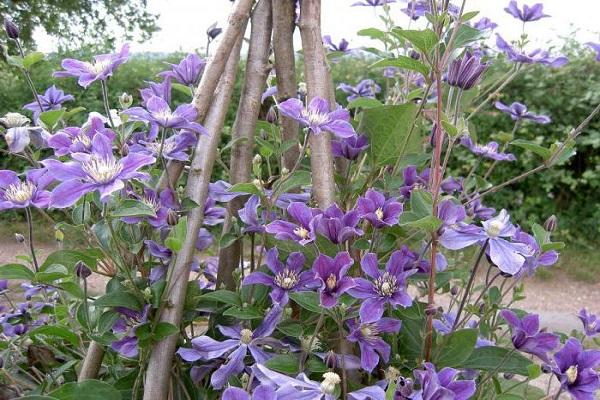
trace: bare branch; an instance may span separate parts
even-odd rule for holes
[[[104,350],[102,346],[95,341],[91,341],[90,343],[80,371],[78,378],[78,382],[88,379],[95,379],[97,376],[101,367],[102,362],[104,354]]]

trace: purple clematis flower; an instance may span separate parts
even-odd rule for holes
[[[61,78],[64,77],[74,77],[78,78],[78,84],[84,88],[86,88],[91,84],[97,80],[104,81],[113,74],[116,68],[120,65],[126,62],[129,56],[129,48],[128,44],[124,44],[119,52],[114,54],[106,54],[94,56],[93,62],[88,62],[72,59],[64,59],[61,64],[63,71],[56,71],[52,76]]]
[[[528,252],[532,255],[527,257],[521,273],[527,272],[529,276],[533,275],[539,266],[549,267],[555,264],[558,260],[559,254],[555,250],[551,250],[543,252],[534,237],[519,229],[518,229],[513,239],[514,242],[518,243],[522,243],[527,246]]]
[[[596,398],[595,394],[600,388],[600,378],[596,370],[600,364],[600,350],[584,350],[582,345],[576,338],[569,338],[561,350],[554,354],[554,359],[556,364],[552,369],[560,383],[562,389],[567,391],[574,400],[592,400]]]
[[[537,63],[554,68],[558,68],[568,63],[568,58],[563,56],[551,57],[548,51],[545,51],[541,49],[536,49],[528,53],[522,51],[515,48],[507,42],[498,34],[496,34],[496,45],[506,55],[509,60],[517,63],[528,64],[533,64]]]
[[[158,97],[162,99],[169,104],[171,103],[171,92],[172,86],[170,77],[166,77],[163,81],[159,83],[153,82],[147,82],[149,87],[140,89],[140,94],[142,98],[142,104],[145,108],[147,106],[147,102],[154,96]]]
[[[364,79],[355,86],[343,83],[338,86],[338,88],[348,95],[346,99],[349,102],[362,97],[365,98],[375,98],[376,94],[381,92],[381,87],[371,79]]]
[[[54,179],[48,174],[46,169],[33,169],[26,172],[24,180],[19,179],[15,172],[8,170],[0,170],[0,210],[31,207],[40,208],[47,208],[49,204],[51,193],[45,189]]]
[[[245,192],[232,192],[228,190],[233,186],[231,184],[222,180],[220,180],[209,184],[209,197],[220,202],[228,202],[235,198],[247,195]],[[302,193],[283,193],[278,196],[275,201],[275,206],[281,209],[286,210],[292,203],[297,202],[308,203],[310,199],[310,192],[304,192]],[[265,195],[272,200],[273,191],[269,190],[265,190]]]
[[[499,150],[499,146],[497,142],[492,141],[485,145],[475,144],[469,136],[463,136],[460,141],[461,144],[469,149],[473,153],[478,156],[485,158],[491,159],[497,161],[515,161],[516,157],[510,153],[504,153]]]
[[[433,319],[433,327],[438,333],[442,335],[446,335],[453,332],[453,328],[455,323],[456,317],[456,313],[443,313],[440,319]],[[495,342],[479,337],[479,335],[476,341],[475,348],[483,347],[488,346],[493,346]],[[477,328],[478,323],[472,319],[467,322],[467,327],[473,329]]]
[[[302,271],[306,260],[304,255],[299,252],[291,252],[287,259],[285,265],[279,260],[279,251],[274,247],[267,251],[265,261],[268,268],[273,274],[272,276],[260,271],[253,272],[244,279],[243,285],[256,284],[261,284],[271,287],[270,296],[274,304],[278,304],[282,307],[288,303],[289,299],[289,293],[299,291],[307,291],[315,288],[318,284],[312,271]]]
[[[497,24],[492,21],[487,17],[483,17],[477,21],[473,26],[480,31],[493,30],[499,25]]]
[[[476,387],[474,380],[460,380],[456,379],[459,371],[452,368],[444,368],[437,373],[434,365],[430,363],[424,363],[424,369],[418,369],[413,372],[416,380],[422,388],[410,398],[414,400],[436,400],[443,399],[466,400],[475,394]]]
[[[335,157],[341,157],[345,158],[349,160],[356,160],[362,152],[363,152],[369,147],[368,138],[366,135],[357,135],[338,140],[331,141],[332,152]]]
[[[382,6],[387,4],[394,3],[397,1],[395,0],[362,0],[364,1],[359,1],[352,4],[351,6],[369,6],[373,7]]]
[[[364,197],[358,197],[356,208],[359,213],[361,218],[368,220],[374,228],[381,228],[395,225],[399,223],[399,218],[403,210],[403,204],[398,202],[396,198],[390,198],[386,200],[384,194],[381,193],[373,189],[368,189]]]
[[[587,309],[584,308],[579,311],[578,317],[582,322],[584,328],[584,332],[587,337],[595,337],[600,335],[600,319],[596,315],[589,313]]]
[[[223,222],[225,218],[227,212],[224,207],[216,206],[215,200],[210,198],[206,198],[204,209],[204,224],[210,226],[215,226]]]
[[[509,310],[503,310],[498,314],[511,326],[512,336],[512,342],[515,348],[526,353],[535,355],[547,363],[548,359],[547,353],[555,349],[559,344],[559,337],[551,333],[544,332],[540,332],[539,325],[539,315],[535,314],[530,314],[526,315],[521,319],[513,312]]]
[[[524,22],[529,22],[536,21],[549,16],[549,15],[543,13],[543,3],[537,3],[531,6],[524,4],[522,9],[518,9],[518,5],[516,0],[511,0],[508,7],[504,8],[505,11],[514,17]]]
[[[75,100],[74,96],[69,94],[65,95],[64,91],[60,90],[54,85],[53,85],[47,89],[43,95],[39,94],[36,96],[41,104],[41,109],[37,101],[29,103],[23,106],[23,109],[30,110],[33,114],[34,120],[38,119],[39,114],[46,111],[61,109],[63,103]]]
[[[495,107],[499,110],[509,115],[513,121],[530,120],[537,123],[543,124],[547,124],[551,122],[550,116],[542,115],[538,115],[531,112],[527,110],[527,106],[521,103],[515,102],[514,101],[511,105],[507,105],[499,101],[495,102]]]
[[[600,61],[600,43],[587,42],[586,45],[588,46],[596,52],[596,61]]]
[[[132,120],[145,121],[165,128],[178,129],[185,129],[200,134],[208,134],[208,132],[201,124],[194,122],[197,116],[197,112],[194,106],[190,104],[185,104],[179,105],[173,112],[165,100],[156,96],[152,96],[146,103],[146,109],[139,107],[133,107],[124,111],[124,113],[130,115]]]
[[[401,321],[393,318],[378,318],[377,321],[368,323],[363,321],[358,322],[354,320],[349,320],[347,324],[350,330],[347,340],[354,343],[358,343],[361,354],[361,368],[370,373],[378,365],[380,358],[387,363],[389,359],[391,348],[381,337],[381,333],[398,333],[401,327]]]
[[[196,85],[207,63],[197,55],[192,53],[187,55],[179,64],[169,64],[172,68],[172,70],[159,73],[163,78],[171,78],[184,85],[192,87]]]
[[[333,307],[337,304],[337,299],[344,293],[355,286],[356,284],[353,278],[346,276],[347,272],[354,262],[349,253],[345,251],[337,254],[335,259],[321,253],[314,262],[312,268],[315,274],[315,277],[320,285],[319,289],[321,306],[329,309]]]
[[[314,97],[305,109],[301,99],[292,98],[280,103],[279,108],[282,114],[299,122],[301,126],[308,128],[310,132],[316,135],[326,132],[330,132],[339,137],[344,138],[357,135],[349,121],[350,116],[348,111],[339,107],[335,110],[331,111],[327,100],[318,97]]]
[[[268,385],[258,385],[253,391],[252,397],[244,390],[240,388],[234,387],[227,388],[223,393],[221,400],[277,400],[278,397],[273,387]]]
[[[154,164],[156,158],[145,155],[132,153],[121,159],[114,158],[111,141],[103,135],[96,135],[92,140],[91,153],[72,153],[72,161],[65,162],[49,159],[42,162],[48,169],[53,178],[62,182],[53,190],[50,202],[50,207],[61,208],[70,207],[86,194],[98,190],[100,194],[101,201],[106,202],[114,192],[123,189],[127,180],[134,179],[147,180],[150,175],[137,171],[144,166]]]
[[[426,13],[430,12],[430,8],[428,2],[429,1],[417,0],[410,0],[405,8],[401,9],[401,11],[412,19],[417,21],[421,17],[425,15]]]
[[[496,212],[494,208],[488,207],[482,204],[480,199],[476,198],[475,200],[468,202],[466,209],[467,215],[473,218],[478,218],[481,220],[486,220],[492,218]]]
[[[192,349],[180,347],[177,353],[181,358],[188,362],[194,362],[200,360],[207,361],[227,355],[227,361],[214,372],[211,377],[211,385],[216,389],[221,389],[227,382],[230,376],[237,374],[244,370],[244,360],[249,350],[256,363],[261,364],[268,360],[271,356],[261,348],[264,344],[273,347],[280,347],[279,341],[269,338],[282,318],[283,309],[276,305],[268,313],[261,324],[254,331],[240,326],[227,327],[218,325],[219,331],[225,336],[231,338],[221,342],[215,340],[208,336],[202,336],[192,339]]]
[[[329,51],[334,52],[338,52],[347,53],[351,51],[349,47],[349,43],[346,39],[342,38],[339,42],[340,43],[334,43],[330,35],[326,35],[324,36],[323,37],[323,42],[326,46]]]
[[[157,158],[162,155],[167,160],[176,160],[184,162],[188,161],[189,157],[186,151],[191,147],[195,146],[197,139],[197,135],[190,131],[185,130],[180,133],[169,137],[162,142],[158,141],[149,141],[141,140],[129,147],[130,151],[147,155],[151,155]]]
[[[321,234],[335,244],[343,243],[352,238],[363,235],[363,231],[357,227],[360,219],[359,212],[355,210],[351,210],[345,213],[335,204],[333,204],[321,214],[316,216],[313,224],[316,228],[317,232]]]
[[[52,135],[48,140],[48,146],[54,150],[56,156],[62,156],[74,153],[86,153],[90,151],[94,136],[99,135],[104,135],[111,143],[115,137],[115,133],[111,130],[105,127],[104,123],[100,117],[91,116],[85,124],[81,127],[67,127]]]
[[[251,195],[242,208],[238,212],[239,217],[246,226],[242,229],[242,233],[251,233],[256,234],[265,232],[265,224],[267,220],[274,219],[268,217],[275,217],[272,215],[268,216],[269,212],[263,211],[261,219],[258,214],[258,209],[260,205],[260,197],[257,195]]]
[[[407,278],[417,272],[414,269],[406,271],[405,266],[409,261],[405,259],[402,251],[397,250],[393,252],[386,265],[385,271],[381,271],[378,267],[377,255],[374,253],[368,253],[364,255],[361,261],[361,267],[363,271],[372,281],[362,278],[354,278],[356,286],[349,290],[350,295],[361,300],[361,306],[359,311],[361,322],[366,323],[374,322],[380,319],[384,312],[385,305],[388,304],[395,310],[398,306],[409,307],[412,303],[412,299],[407,292]]]
[[[170,210],[176,210],[180,208],[174,191],[170,189],[163,189],[160,193],[145,187],[143,196],[135,194],[132,196],[148,206],[155,212],[155,216],[137,217],[126,217],[122,218],[123,222],[130,224],[138,224],[146,220],[153,228],[159,228],[167,226],[167,217]]]
[[[479,81],[482,75],[488,67],[488,63],[482,63],[479,57],[467,51],[465,55],[461,58],[456,59],[450,64],[447,77],[447,82],[450,86],[454,86],[464,90],[468,90],[474,87]]]
[[[291,240],[296,241],[303,246],[313,241],[316,239],[316,233],[314,221],[315,217],[321,213],[319,209],[310,208],[303,203],[297,202],[292,202],[287,208],[287,212],[296,223],[280,220],[274,221],[265,226],[266,233],[274,234],[276,239],[283,240]]]
[[[420,174],[417,171],[417,167],[413,165],[409,165],[403,169],[403,184],[400,188],[400,195],[407,199],[411,197],[410,196],[413,190],[427,188],[429,184],[429,178],[430,172],[429,168],[424,169]]]
[[[119,334],[125,334],[122,338],[113,342],[110,347],[123,356],[129,358],[135,358],[139,353],[137,337],[135,333],[137,329],[148,321],[148,316],[150,309],[150,305],[145,305],[140,312],[138,311],[123,307],[118,307],[114,309],[122,316],[113,324],[112,331]]]

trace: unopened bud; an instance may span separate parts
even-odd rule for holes
[[[305,95],[307,94],[307,86],[305,82],[300,82],[298,85],[298,93],[304,96]]]
[[[417,51],[411,50],[409,54],[412,59],[419,60],[421,56]]]
[[[266,117],[266,121],[270,123],[275,123],[277,120],[277,114],[274,107],[272,106],[271,106],[268,111]]]
[[[285,176],[286,175],[290,173],[288,172],[290,172],[288,168],[283,167],[281,171],[281,175]]]
[[[509,380],[513,378],[514,376],[514,374],[512,373],[504,373],[503,375],[504,379]]]
[[[167,213],[167,219],[166,217],[167,224],[171,226],[175,226],[177,225],[179,221],[179,217],[176,211],[171,209],[169,209]]]
[[[556,216],[555,215],[551,215],[545,222],[544,225],[544,229],[549,232],[554,232],[556,229],[558,225],[558,220]]]
[[[8,37],[14,40],[18,39],[20,34],[20,30],[16,24],[10,19],[5,17],[4,22],[4,27]]]
[[[341,381],[339,375],[333,372],[327,372],[322,375],[324,379],[320,386],[323,393],[331,395],[335,392],[336,385],[338,385]]]
[[[129,153],[129,147],[127,143],[125,143],[121,146],[120,151],[121,155],[124,157],[126,157]]]
[[[457,295],[459,290],[458,286],[452,286],[450,290],[450,292],[452,296],[456,296]]]
[[[63,242],[64,240],[64,234],[60,229],[56,229],[54,233],[55,236],[55,240],[58,242]]]
[[[25,242],[25,238],[22,234],[18,233],[16,233],[15,236],[15,240],[19,243],[23,243]]]
[[[252,163],[255,165],[260,165],[262,162],[262,157],[258,154],[256,154],[253,158]]]
[[[337,356],[331,349],[326,355],[324,360],[326,365],[328,369],[332,370],[337,368],[338,367]]]
[[[87,265],[82,261],[78,261],[75,265],[75,274],[80,278],[85,280],[86,279],[90,276],[92,272],[91,271]]]
[[[546,364],[542,364],[541,369],[542,373],[547,374],[551,372],[552,370],[550,365]]]
[[[431,316],[429,315],[434,315],[438,312],[437,311],[436,307],[432,305],[428,305],[425,310],[425,314]]]
[[[133,101],[133,96],[125,92],[121,94],[121,96],[119,98],[119,103],[122,108],[123,109],[127,109],[132,105]]]
[[[144,299],[148,301],[153,297],[151,288],[150,287],[146,287],[143,292]]]

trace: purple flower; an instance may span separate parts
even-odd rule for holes
[[[514,101],[511,105],[507,105],[499,101],[495,102],[495,107],[499,110],[509,115],[513,121],[526,120],[530,120],[537,123],[543,124],[547,124],[551,122],[550,116],[542,115],[538,115],[531,112],[527,110],[527,106],[521,103],[515,102]]]
[[[536,314],[530,314],[526,315],[521,319],[513,312],[509,310],[503,310],[498,314],[511,326],[512,336],[512,342],[515,348],[526,353],[535,355],[544,361],[548,362],[547,353],[555,349],[559,344],[559,336],[545,332],[540,332],[539,323],[539,316]]]
[[[218,270],[218,257],[208,257],[203,263],[203,268],[199,275],[198,280],[198,284],[200,289],[211,290],[216,290],[216,282]]]
[[[52,110],[57,110],[62,107],[62,103],[75,100],[74,96],[70,95],[65,95],[64,91],[57,88],[53,85],[47,89],[43,95],[39,94],[36,96],[41,104],[41,109],[37,101],[35,101],[27,104],[22,108],[32,111],[35,120],[41,112]]]
[[[269,359],[270,355],[261,348],[264,344],[270,347],[278,347],[279,341],[269,338],[282,318],[283,309],[276,304],[265,317],[263,321],[254,331],[240,326],[227,327],[223,326],[218,326],[219,331],[229,339],[219,342],[208,336],[202,336],[192,339],[192,349],[181,347],[177,352],[181,358],[188,362],[194,362],[200,360],[207,361],[225,356],[228,360],[211,375],[211,385],[216,389],[221,389],[232,375],[242,372],[245,366],[244,359],[249,351],[256,362],[261,364]]]
[[[272,276],[260,271],[253,272],[244,279],[243,285],[256,284],[261,284],[271,287],[270,296],[274,304],[278,304],[283,307],[289,302],[289,292],[304,291],[310,290],[318,284],[314,276],[314,272],[308,271],[302,271],[306,260],[304,255],[299,252],[291,252],[287,259],[285,265],[279,260],[279,253],[275,247],[268,250],[266,254],[266,264],[268,268],[273,274]]]
[[[584,350],[582,345],[576,338],[569,338],[562,349],[555,353],[554,358],[556,364],[552,369],[557,378],[560,382],[562,389],[567,391],[574,400],[592,400],[596,398],[595,394],[600,387],[600,378],[595,370],[600,364],[600,350]]]
[[[395,0],[362,0],[364,1],[359,1],[352,4],[351,6],[369,6],[373,7],[382,6],[386,4],[394,3],[397,1]]]
[[[225,218],[226,213],[226,209],[222,207],[216,206],[215,200],[209,197],[205,200],[204,215],[204,224],[210,226],[214,226],[219,224],[223,222]]]
[[[241,208],[238,212],[239,217],[246,226],[242,229],[242,233],[261,233],[265,232],[265,224],[269,216],[267,212],[263,211],[261,219],[258,214],[258,209],[260,205],[260,197],[257,195],[253,195],[248,198],[243,208]]]
[[[429,184],[429,175],[430,171],[429,168],[424,169],[420,174],[417,171],[417,167],[413,165],[409,165],[403,169],[403,184],[400,188],[400,194],[406,199],[410,198],[411,192],[416,189],[420,189],[427,188]]]
[[[227,388],[223,393],[221,399],[224,400],[277,400],[277,393],[276,395],[275,390],[272,386],[264,385],[258,385],[253,391],[252,397],[247,392],[240,388],[234,387]]]
[[[519,243],[510,242],[505,239],[514,237],[517,229],[510,223],[509,216],[506,210],[501,210],[499,214],[495,217],[482,222],[483,229],[477,226],[471,225],[461,226],[455,229],[445,229],[440,238],[440,243],[445,247],[452,250],[458,250],[469,246],[476,243],[483,243],[487,241],[488,245],[486,251],[489,255],[493,263],[503,272],[510,275],[518,274],[525,262],[526,256],[532,256],[526,245]]]
[[[433,319],[433,325],[434,329],[441,335],[446,335],[453,332],[453,328],[455,323],[456,317],[456,313],[443,313],[441,319]],[[493,346],[494,342],[491,341],[478,336],[476,341],[475,348],[483,347],[488,346]],[[473,320],[469,320],[466,327],[473,329],[477,328],[478,323]]]
[[[381,92],[381,87],[371,79],[364,79],[355,86],[343,83],[338,86],[338,88],[348,95],[346,99],[349,102],[362,97],[367,98],[375,98],[377,93]]]
[[[129,358],[135,358],[139,353],[137,337],[135,333],[140,326],[148,322],[148,316],[150,309],[150,305],[145,305],[141,311],[138,311],[123,307],[118,307],[114,309],[120,314],[120,316],[113,325],[112,332],[120,334],[124,334],[122,338],[111,343],[111,348],[119,353],[123,356]]]
[[[454,86],[464,90],[469,90],[477,84],[481,76],[487,68],[489,64],[480,62],[480,58],[467,51],[463,57],[456,59],[450,64],[447,77],[447,82],[450,86]]]
[[[358,224],[360,219],[359,212],[355,210],[351,210],[345,213],[335,204],[333,204],[321,214],[316,216],[313,224],[316,228],[317,232],[321,234],[335,244],[343,243],[352,238],[363,235],[363,231],[356,227]]]
[[[172,86],[170,77],[166,77],[161,83],[151,82],[147,82],[149,87],[140,89],[140,94],[142,98],[142,105],[146,106],[148,101],[154,96],[156,96],[162,99],[167,103],[171,103],[171,90]]]
[[[560,67],[568,63],[568,58],[563,56],[551,57],[548,51],[545,51],[541,49],[536,49],[528,53],[524,53],[523,51],[516,49],[507,42],[498,34],[496,34],[496,44],[499,49],[504,52],[509,60],[517,63],[530,64],[537,63],[555,68]]]
[[[555,264],[558,260],[559,254],[553,250],[543,252],[534,237],[519,229],[518,229],[513,239],[514,242],[523,244],[528,247],[528,253],[532,255],[526,257],[525,263],[521,271],[521,274],[527,272],[530,276],[534,274],[536,269],[541,265],[542,266],[549,267]]]
[[[159,73],[163,78],[172,78],[183,85],[190,86],[195,86],[197,83],[206,65],[205,61],[195,54],[189,54],[178,64],[169,64],[172,68],[172,70]]]
[[[387,363],[389,359],[391,347],[380,337],[381,333],[398,333],[401,327],[401,321],[393,318],[378,318],[376,322],[369,322],[350,320],[347,323],[350,330],[347,340],[354,343],[358,343],[361,354],[361,368],[370,373],[378,365],[380,358]]]
[[[346,39],[342,38],[337,44],[333,42],[333,41],[330,35],[326,35],[324,36],[323,37],[323,42],[326,46],[329,51],[334,52],[338,52],[347,53],[351,51],[349,47],[349,43]]]
[[[111,143],[115,137],[115,133],[111,130],[105,127],[104,123],[101,118],[91,116],[85,124],[81,127],[67,127],[52,135],[48,140],[48,146],[54,150],[56,156],[62,156],[73,153],[86,153],[91,150],[92,142],[95,135],[104,135]]]
[[[137,217],[125,217],[121,219],[128,224],[137,224],[146,221],[154,228],[159,228],[167,226],[167,217],[170,210],[176,210],[180,208],[173,190],[169,189],[163,189],[160,193],[145,187],[143,196],[135,194],[132,196],[151,208],[155,212],[155,216]]]
[[[363,271],[372,281],[362,278],[354,278],[356,286],[349,290],[349,294],[356,298],[361,299],[360,316],[361,322],[366,323],[370,323],[378,320],[383,316],[385,304],[389,304],[395,310],[398,306],[409,307],[412,303],[412,299],[407,292],[407,278],[416,272],[416,270],[405,271],[405,266],[411,260],[405,260],[403,252],[398,250],[393,252],[386,265],[385,271],[381,271],[378,267],[377,255],[374,253],[368,253],[364,255],[361,261],[361,267]]]
[[[508,7],[504,8],[505,11],[514,17],[524,22],[530,22],[539,20],[545,17],[549,17],[549,15],[543,13],[543,3],[537,3],[531,6],[524,4],[522,9],[519,9],[516,0],[511,0]]]
[[[125,187],[125,181],[132,179],[148,179],[150,175],[138,171],[141,167],[153,164],[156,161],[154,157],[133,153],[121,159],[115,158],[110,140],[102,135],[96,135],[92,140],[91,154],[81,153],[72,153],[72,161],[65,162],[49,159],[42,162],[48,168],[50,175],[55,179],[62,182],[53,190],[50,201],[50,207],[65,208],[75,204],[83,195],[98,190],[100,194],[101,201],[107,202],[111,194]]]
[[[0,281],[0,293],[2,293],[8,289],[8,280],[4,279],[3,279],[1,280]]]
[[[483,17],[477,21],[474,25],[474,29],[475,28],[481,31],[490,30],[494,30],[498,25],[486,17]]]
[[[478,218],[481,220],[486,220],[491,218],[496,212],[494,208],[484,206],[479,198],[475,198],[477,199],[468,202],[466,210],[468,215],[473,218]]]
[[[190,130],[199,134],[208,134],[208,132],[201,124],[194,122],[197,116],[197,112],[193,105],[189,104],[185,104],[179,105],[173,112],[166,101],[162,98],[153,95],[146,103],[146,109],[139,107],[133,107],[124,111],[124,113],[130,115],[132,120],[145,121],[165,128]]]
[[[471,152],[478,156],[485,158],[491,159],[497,161],[515,161],[516,157],[510,153],[504,153],[499,151],[499,146],[497,142],[492,141],[485,145],[475,144],[467,134],[461,138],[460,143],[464,146],[468,148]]]
[[[105,81],[108,77],[112,75],[115,69],[120,65],[126,62],[129,56],[129,48],[128,44],[124,44],[119,52],[114,54],[106,54],[94,56],[93,62],[88,62],[72,59],[64,59],[61,64],[64,71],[57,71],[52,75],[55,77],[77,77],[79,85],[85,88],[97,80]]]
[[[130,152],[133,152],[147,155],[151,155],[157,158],[162,155],[167,160],[176,160],[184,162],[190,158],[186,152],[190,147],[195,146],[197,139],[197,135],[190,131],[185,130],[180,133],[165,139],[164,142],[139,140],[137,143],[130,146]]]
[[[412,19],[416,20],[423,16],[431,10],[429,6],[428,1],[420,0],[411,0],[406,4],[408,5],[404,8],[400,10]]]
[[[584,328],[584,332],[587,337],[594,337],[600,334],[600,320],[596,315],[589,313],[585,307],[579,311],[578,317],[582,322]]]
[[[333,155],[337,157],[341,157],[345,158],[349,160],[356,160],[360,154],[366,150],[369,147],[368,138],[366,135],[355,135],[339,140],[335,140],[331,142],[332,150]]]
[[[373,189],[368,189],[364,197],[359,197],[356,208],[359,213],[361,218],[368,220],[374,228],[381,228],[395,225],[399,223],[399,217],[403,210],[403,204],[398,202],[396,198],[390,198],[386,200],[383,194]]]
[[[420,391],[411,397],[414,400],[435,400],[442,399],[465,400],[469,399],[475,392],[476,388],[474,380],[460,380],[456,379],[458,375],[458,370],[451,368],[444,368],[437,373],[434,365],[430,363],[424,363],[424,369],[418,369],[414,371],[415,380],[421,385]]]
[[[304,127],[308,128],[310,132],[316,135],[326,132],[330,132],[341,138],[357,135],[349,121],[350,117],[348,110],[340,108],[330,112],[330,109],[327,100],[317,97],[312,99],[306,109],[300,99],[292,98],[280,103],[279,108],[282,114],[299,122]]]
[[[329,309],[333,307],[337,304],[337,299],[344,293],[356,285],[353,278],[346,276],[349,269],[353,264],[353,260],[347,251],[338,253],[334,259],[324,254],[319,254],[313,264],[313,269],[315,277],[320,285],[319,289],[321,306]]]
[[[321,210],[310,208],[303,203],[297,202],[292,202],[287,208],[287,213],[296,223],[280,220],[276,220],[266,225],[265,229],[267,233],[274,234],[276,239],[283,240],[291,240],[296,241],[302,245],[305,245],[315,240],[316,238],[314,222],[314,217],[321,213]]]
[[[586,45],[588,46],[596,52],[596,61],[600,61],[600,43],[587,42]]]
[[[46,169],[33,169],[26,172],[24,180],[19,179],[15,172],[8,170],[0,170],[0,210],[31,207],[40,208],[47,208],[50,201],[50,192],[44,189],[53,181],[51,176],[47,173]]]

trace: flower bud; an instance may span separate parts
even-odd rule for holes
[[[434,315],[438,312],[437,311],[436,307],[432,305],[428,305],[425,310],[425,314],[428,315]]]
[[[304,82],[300,82],[298,85],[298,93],[303,96],[305,96],[307,93],[307,84]]]
[[[212,41],[213,40],[222,33],[222,28],[217,27],[217,22],[215,22],[207,29],[206,33],[209,39],[209,41]]]
[[[60,229],[56,229],[54,233],[55,239],[58,242],[63,242],[64,240],[64,234]]]
[[[20,34],[20,30],[16,24],[10,19],[5,17],[4,22],[4,27],[7,34],[10,39],[16,40],[18,39]]]
[[[129,153],[129,147],[127,143],[125,143],[121,146],[120,151],[121,155],[124,157],[126,157]]]
[[[332,370],[337,368],[338,366],[337,357],[335,353],[331,350],[327,352],[324,360],[326,365],[328,369]]]
[[[122,108],[123,109],[127,109],[131,106],[133,102],[133,98],[130,94],[123,92],[119,98],[119,103]]]
[[[167,224],[171,226],[175,226],[177,225],[179,221],[179,217],[176,211],[171,209],[169,209],[167,213],[167,217],[166,218]]]
[[[146,287],[143,292],[144,299],[147,301],[151,300],[153,296],[152,291],[150,287]]]
[[[544,225],[544,229],[549,232],[554,232],[556,229],[558,225],[558,220],[556,216],[555,215],[551,215],[545,222]]]
[[[289,174],[290,170],[284,167],[283,167],[281,171],[281,175],[284,176],[288,174]]]
[[[542,363],[541,369],[542,373],[547,374],[551,372],[552,370],[550,365],[544,363],[543,365]]]
[[[512,373],[504,373],[503,375],[504,379],[509,380],[513,378],[514,376],[514,374]]]
[[[273,123],[277,122],[277,114],[274,107],[272,106],[271,106],[268,111],[266,117],[266,121],[270,123]]]
[[[450,292],[452,296],[456,296],[457,295],[459,290],[458,286],[452,286],[450,290]]]
[[[419,60],[421,57],[420,53],[414,50],[411,50],[409,54],[412,59]]]
[[[92,272],[91,271],[87,265],[82,261],[78,261],[75,265],[75,272],[78,277],[85,280],[86,279],[90,276]]]
[[[338,374],[337,374],[333,372],[327,372],[322,375],[324,379],[321,384],[321,389],[323,393],[331,395],[335,392],[336,385],[338,385],[341,381],[341,379]]]
[[[25,242],[25,238],[22,234],[18,233],[16,233],[15,236],[15,240],[19,243],[23,243]]]
[[[260,165],[262,162],[262,157],[258,154],[256,154],[253,158],[252,162],[254,166],[255,165]]]

